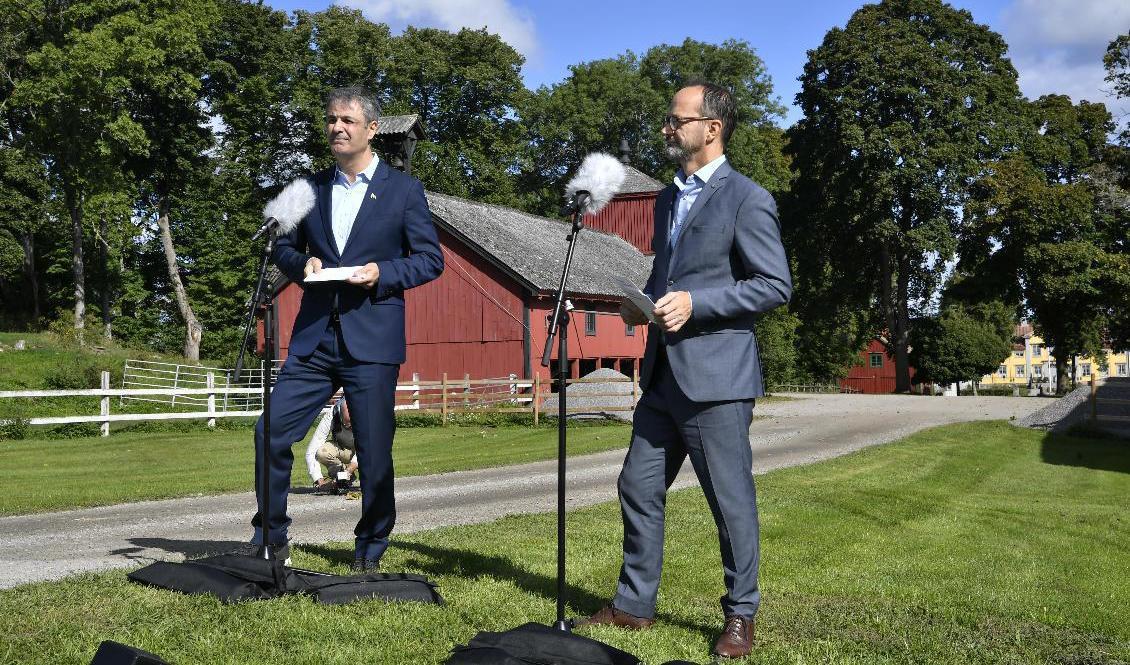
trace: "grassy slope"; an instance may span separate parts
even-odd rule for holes
[[[1115,663],[1130,660],[1130,578],[1125,574],[1130,535],[1125,497],[1130,495],[1130,462],[1125,443],[1053,437],[995,422],[944,427],[826,463],[769,473],[759,478],[763,535],[762,601],[755,663]],[[507,518],[490,524],[395,537],[386,561],[388,569],[421,572],[438,581],[449,604],[443,607],[373,602],[327,608],[296,598],[233,606],[129,584],[121,571],[0,591],[0,661],[87,663],[100,639],[115,639],[149,649],[176,663],[440,663],[450,647],[482,629],[500,630],[528,621],[549,622],[554,616],[554,519],[549,515]],[[667,557],[656,629],[638,634],[603,628],[580,631],[658,663],[677,657],[704,663],[720,620],[716,598],[723,592],[714,528],[700,491],[688,489],[669,501]],[[619,563],[620,525],[618,506],[605,504],[569,514],[569,571],[571,614],[595,611],[613,592]],[[297,550],[295,564],[344,572],[352,546],[344,543]]]
[[[108,438],[95,437],[63,440],[0,441],[0,468],[5,469],[5,491],[0,494],[0,516],[155,499],[251,490],[253,483],[253,435],[250,429],[180,433],[121,433]],[[396,435],[394,458],[398,477],[521,463],[556,458],[557,432],[554,428],[490,427],[451,427],[443,428],[402,428]],[[569,432],[570,456],[627,446],[630,430],[627,424],[574,427]],[[295,462],[291,481],[299,487],[311,484],[304,464],[305,442],[294,445]]]

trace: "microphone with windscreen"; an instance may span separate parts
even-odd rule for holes
[[[597,152],[586,155],[575,175],[566,185],[565,203],[560,214],[567,215],[579,212],[595,216],[617,194],[626,176],[625,166],[621,161],[609,154]]]
[[[275,198],[268,202],[263,211],[265,222],[252,237],[252,242],[268,232],[273,231],[280,235],[285,235],[295,228],[306,216],[314,206],[316,202],[316,193],[308,179],[300,178],[288,184]]]

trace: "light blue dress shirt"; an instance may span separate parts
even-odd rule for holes
[[[669,238],[669,247],[675,248],[681,228],[694,204],[705,185],[716,171],[726,159],[725,155],[722,155],[703,166],[690,176],[684,176],[681,168],[676,172],[673,182],[680,192],[676,195],[675,208]]]
[[[340,169],[336,170],[331,192],[331,215],[332,229],[339,254],[344,254],[347,241],[380,159],[374,154],[368,166],[350,184],[345,174]]]

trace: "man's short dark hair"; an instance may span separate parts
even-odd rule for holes
[[[733,95],[727,88],[707,81],[693,81],[688,83],[687,87],[697,86],[703,88],[703,99],[700,112],[702,116],[719,119],[722,123],[722,139],[723,145],[727,145],[734,130],[736,122],[736,106]]]
[[[325,109],[337,103],[348,104],[354,102],[358,103],[364,116],[366,123],[378,120],[381,109],[375,93],[370,89],[360,86],[352,86],[333,89],[325,97]]]

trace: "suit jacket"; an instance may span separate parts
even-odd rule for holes
[[[651,380],[659,344],[665,345],[668,362],[681,389],[692,401],[701,402],[749,399],[765,395],[755,330],[758,315],[788,302],[792,289],[789,267],[781,240],[775,202],[767,191],[731,168],[727,160],[714,172],[688,213],[674,248],[670,248],[668,240],[676,189],[672,184],[662,191],[655,204],[654,265],[644,291],[657,300],[669,291],[688,291],[692,298],[692,317],[677,333],[663,333],[652,327],[641,368],[641,384],[646,388]]]
[[[317,195],[317,205],[293,231],[279,238],[273,254],[273,261],[287,277],[305,289],[293,330],[289,353],[300,356],[313,353],[326,329],[335,303],[340,315],[342,333],[348,354],[360,361],[399,364],[405,361],[404,291],[437,278],[443,270],[443,257],[421,183],[414,178],[391,168],[382,159],[376,169],[346,243],[344,254],[339,251],[332,231],[331,196],[335,168],[316,173],[313,179]],[[342,282],[331,282],[303,285],[303,268],[310,257],[320,257],[323,267],[358,266],[375,261],[380,271],[378,282],[370,289]]]

